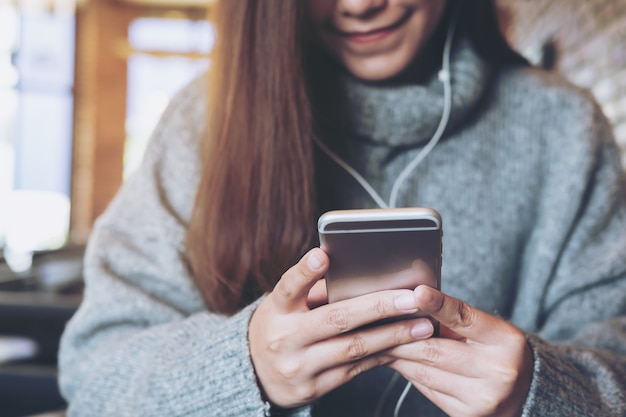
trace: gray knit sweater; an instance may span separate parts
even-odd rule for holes
[[[611,130],[594,101],[556,76],[528,68],[493,71],[464,43],[453,54],[453,116],[445,137],[413,173],[400,192],[399,206],[432,206],[441,212],[445,224],[442,290],[485,311],[507,318],[527,333],[534,357],[534,373],[523,416],[626,416],[626,188]],[[60,352],[60,386],[70,404],[68,416],[263,416],[267,411],[256,382],[247,344],[248,323],[258,301],[231,318],[207,312],[185,266],[184,240],[199,177],[198,147],[205,120],[204,85],[201,81],[184,90],[169,107],[155,133],[140,171],[126,182],[104,215],[97,221],[86,256],[84,301],[65,331]],[[346,77],[343,84],[346,98],[337,131],[345,145],[340,153],[386,198],[398,173],[425,144],[434,131],[442,110],[442,87],[435,78],[422,85],[398,87],[371,86]],[[362,375],[311,405],[292,412],[298,415],[371,416],[392,372],[382,367]],[[322,157],[329,180],[319,185],[334,196],[334,208],[374,207],[370,197],[343,171]],[[413,389],[402,409],[402,416],[439,416],[443,413]],[[403,385],[398,384],[384,408],[388,417]]]

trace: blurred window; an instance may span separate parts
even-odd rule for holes
[[[124,163],[124,177],[130,175],[140,163],[148,140],[163,111],[175,93],[192,80],[205,72],[209,64],[208,55],[213,45],[215,36],[211,24],[207,21],[196,21],[173,18],[138,18],[131,23],[129,30],[129,42],[133,52],[128,60],[128,74],[126,136]]]
[[[66,7],[54,8],[54,2],[46,3],[46,7],[17,8],[16,3],[3,2],[0,6],[0,247],[23,246],[28,242],[28,250],[54,249],[65,244],[69,226],[69,193],[70,187],[73,105],[74,47],[74,10]],[[34,224],[54,225],[54,231],[28,226]],[[22,206],[26,200],[30,205],[26,211]]]
[[[18,72],[13,62],[13,56],[17,49],[19,26],[19,17],[17,9],[11,4],[3,3],[0,7],[0,248],[5,245],[5,232],[8,214],[8,201],[14,186],[15,140],[15,134],[18,102],[17,95]]]

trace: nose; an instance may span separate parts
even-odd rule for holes
[[[338,0],[338,11],[345,16],[364,18],[368,18],[374,16],[386,6],[388,0]]]

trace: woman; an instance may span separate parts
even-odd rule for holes
[[[426,416],[619,416],[626,411],[626,188],[611,130],[594,101],[555,76],[533,69],[507,47],[499,32],[491,1],[379,0],[227,1],[215,6],[219,40],[210,75],[208,109],[205,105],[203,80],[183,91],[163,117],[139,172],[127,182],[95,228],[86,257],[84,302],[63,336],[60,359],[60,385],[70,404],[69,415],[233,415],[356,416],[379,415]],[[405,167],[413,166],[389,205],[434,207],[443,215],[445,232],[442,292],[423,286],[411,290],[389,290],[326,305],[323,280],[330,259],[315,243],[316,216],[329,209],[374,207],[379,199],[384,204]],[[441,337],[433,338],[433,324],[423,317],[373,326],[363,325],[420,310],[441,323]],[[354,168],[375,191],[371,196],[336,161]]]

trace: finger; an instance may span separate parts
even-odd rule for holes
[[[315,248],[310,251],[295,265],[285,272],[270,295],[278,308],[284,312],[304,311],[308,311],[307,300],[307,296],[314,285],[324,275],[327,270],[329,263],[328,257],[325,252],[318,248]]]
[[[406,360],[437,368],[451,373],[468,377],[477,378],[483,376],[485,372],[484,367],[478,365],[476,349],[472,346],[455,340],[439,338],[430,338],[428,339],[399,345],[390,350],[387,354],[399,360]]]
[[[288,390],[292,391],[292,398],[289,403],[273,401],[276,404],[286,408],[290,408],[309,403],[319,398],[330,391],[349,381],[361,373],[387,363],[392,359],[378,355],[367,357],[355,362],[341,365],[328,369],[321,369],[311,376],[315,376],[304,380],[293,378],[287,378]],[[300,367],[300,363],[294,363],[289,367],[285,368],[285,372],[290,373]]]
[[[328,299],[326,287],[326,279],[319,279],[313,286],[309,292],[307,299],[307,304],[310,310],[320,306],[328,303]]]
[[[474,396],[479,388],[476,379],[456,375],[436,367],[405,360],[396,360],[389,363],[389,367],[397,371],[408,380],[429,399],[439,406],[441,406],[441,399],[444,398],[449,403],[451,400],[458,401],[458,404],[467,407],[467,402],[463,396],[466,395]]]
[[[385,319],[398,318],[416,313],[417,309],[412,290],[389,290],[380,291],[328,304],[311,311],[309,334],[312,339],[319,340],[327,339]]]
[[[453,374],[439,368],[410,361],[398,360],[390,363],[389,367],[399,372],[406,378],[411,381],[414,386],[448,415],[513,415],[506,412],[503,407],[507,407],[507,394],[502,392],[498,383],[489,379],[479,379]]]
[[[483,312],[457,299],[425,285],[421,285],[415,289],[414,294],[420,310],[429,315],[453,332],[459,336],[467,338],[480,343],[489,344],[500,343],[512,334],[514,327],[504,321]]]
[[[307,356],[318,363],[320,369],[328,369],[358,361],[364,358],[402,345],[431,337],[434,331],[434,327],[431,321],[425,318],[409,319],[392,323],[379,325],[369,328],[348,333],[311,346],[307,351]]]

